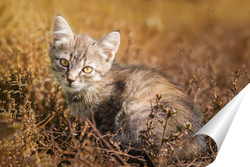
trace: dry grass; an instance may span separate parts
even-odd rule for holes
[[[99,38],[112,30],[119,29],[122,37],[121,45],[116,57],[116,62],[124,64],[143,64],[156,67],[171,76],[172,81],[185,91],[200,109],[206,122],[233,98],[250,80],[249,74],[250,66],[250,1],[245,0],[235,1],[231,0],[211,1],[186,0],[166,1],[162,0],[112,1],[98,0],[88,1],[74,0],[70,1],[62,0],[29,1],[4,0],[0,2],[0,111],[0,166],[99,166],[114,166],[120,164],[126,165],[127,159],[132,156],[127,154],[130,149],[120,150],[119,143],[109,143],[106,139],[113,138],[111,134],[104,139],[93,126],[90,130],[91,122],[69,118],[63,93],[52,78],[48,51],[53,21],[58,12],[66,18],[74,31],[78,33],[88,32],[93,38]],[[208,138],[210,149],[207,154],[191,161],[184,161],[170,162],[168,166],[203,166],[211,162],[215,158],[216,150],[213,142]],[[140,157],[133,157],[137,159],[143,159]]]

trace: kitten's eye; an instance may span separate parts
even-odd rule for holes
[[[87,66],[83,68],[83,72],[87,74],[90,74],[93,70],[94,69],[90,66]]]
[[[65,67],[67,67],[69,64],[69,62],[65,59],[60,59],[60,64]]]

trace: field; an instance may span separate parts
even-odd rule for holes
[[[94,127],[88,122],[74,118],[69,115],[63,92],[53,79],[50,66],[49,49],[54,18],[59,12],[67,20],[74,32],[79,33],[86,33],[97,39],[114,30],[120,29],[121,37],[121,44],[115,59],[116,62],[124,65],[139,64],[155,67],[169,76],[174,84],[184,91],[200,110],[204,118],[204,123],[208,121],[240,91],[250,82],[250,21],[250,1],[246,0],[235,1],[231,0],[210,1],[186,0],[158,0],[116,1],[94,0],[90,1],[80,0],[40,0],[34,1],[0,0],[0,7],[0,141],[0,166],[118,166],[122,165],[129,166],[126,162],[131,155],[126,154],[128,150],[121,150],[118,143],[110,143],[100,136]],[[204,166],[212,162],[216,156],[216,147],[213,141],[208,138],[209,149],[207,153],[192,160],[181,160],[168,162],[168,166]],[[157,158],[150,154],[152,163],[157,165]],[[132,157],[143,161],[140,157]]]

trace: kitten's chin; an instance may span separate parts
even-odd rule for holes
[[[63,89],[67,92],[72,92],[70,93],[74,92],[78,92],[82,90],[82,88],[80,87],[64,86],[63,85]]]

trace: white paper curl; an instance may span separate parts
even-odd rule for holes
[[[194,135],[200,134],[204,134],[208,135],[214,139],[216,143],[218,148],[218,152],[217,156],[215,160],[209,167],[224,167],[222,166],[229,167],[243,167],[247,166],[250,167],[250,84],[249,84],[236,96],[219,112],[205,125]]]

